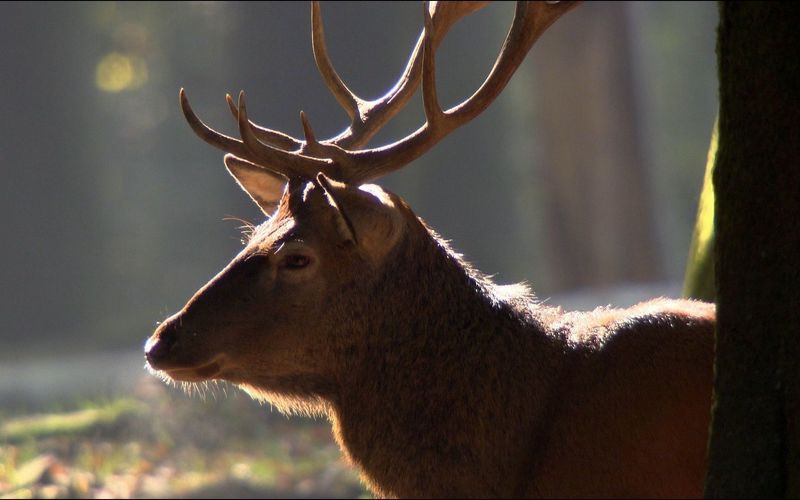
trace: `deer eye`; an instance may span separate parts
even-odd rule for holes
[[[290,269],[300,269],[304,268],[310,264],[311,260],[308,256],[300,254],[290,254],[285,257],[283,263],[285,268]]]

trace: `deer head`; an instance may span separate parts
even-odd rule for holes
[[[195,382],[213,379],[227,380],[274,401],[324,401],[335,393],[336,373],[347,353],[360,348],[369,330],[384,321],[369,307],[376,294],[391,294],[382,278],[405,249],[440,244],[400,197],[368,183],[413,161],[452,131],[477,116],[499,95],[538,37],[560,16],[575,6],[575,2],[522,2],[518,2],[514,19],[496,63],[480,88],[463,102],[445,111],[438,105],[435,82],[435,50],[449,29],[462,17],[483,7],[487,2],[434,2],[425,5],[423,30],[401,77],[386,95],[374,101],[363,100],[348,89],[332,67],[325,44],[319,5],[312,2],[312,39],[316,63],[328,87],[351,119],[350,127],[335,137],[318,141],[304,113],[300,113],[305,136],[303,141],[250,122],[243,92],[235,104],[230,95],[226,98],[239,127],[240,138],[233,138],[212,130],[195,115],[183,90],[179,93],[182,110],[194,132],[208,143],[228,153],[223,160],[229,172],[268,218],[255,229],[244,249],[222,271],[192,297],[183,309],[163,322],[147,342],[145,349],[148,366],[176,381]],[[426,123],[399,142],[373,148],[364,147],[377,131],[403,107],[421,84]]]

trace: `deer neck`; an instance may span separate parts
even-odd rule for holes
[[[468,494],[477,490],[513,495],[513,482],[502,479],[525,462],[531,443],[520,439],[520,435],[535,440],[541,414],[551,393],[551,381],[560,365],[560,346],[545,334],[535,308],[525,296],[502,297],[490,280],[472,269],[431,232],[422,243],[409,240],[400,245],[382,279],[376,283],[369,309],[382,311],[379,317],[364,311],[363,348],[339,369],[339,393],[331,409],[335,435],[345,454],[359,467],[375,492],[387,496],[423,496]],[[459,479],[464,491],[453,491],[453,482],[448,482],[448,491],[440,491],[442,474]],[[495,481],[493,486],[480,481]]]

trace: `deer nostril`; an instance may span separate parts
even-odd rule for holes
[[[176,334],[173,322],[164,322],[146,342],[144,347],[145,357],[148,362],[152,367],[156,363],[163,361],[172,350],[175,344]]]

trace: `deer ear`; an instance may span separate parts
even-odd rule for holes
[[[389,195],[376,185],[366,185],[356,188],[331,180],[321,173],[317,177],[317,182],[324,190],[339,213],[337,217],[339,221],[340,233],[349,234],[358,247],[373,259],[380,260],[394,247],[403,232],[402,215]]]
[[[224,158],[224,163],[227,169],[241,187],[259,207],[267,217],[271,217],[275,211],[284,192],[288,180],[281,175],[272,171],[227,153]]]

